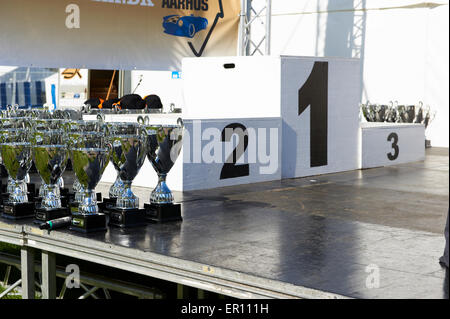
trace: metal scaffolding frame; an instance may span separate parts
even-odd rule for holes
[[[43,299],[64,299],[67,288],[66,284],[67,280],[64,281],[59,294],[57,294],[56,277],[66,279],[68,275],[63,268],[55,264],[54,254],[46,251],[42,251],[42,263],[33,263],[29,270],[29,274],[34,278],[35,272],[39,273],[39,281],[34,280],[34,285],[26,286],[27,280],[18,279],[14,284],[9,285],[10,274],[13,267],[19,270],[23,270],[23,265],[19,257],[0,252],[0,264],[6,264],[6,269],[4,279],[0,284],[7,289],[0,294],[0,300],[10,294],[18,294],[15,289],[20,289],[22,296],[27,293],[27,297],[33,299],[36,294],[40,294]],[[126,282],[108,278],[97,274],[87,273],[80,274],[80,288],[85,292],[77,299],[85,299],[89,297],[96,299],[101,298],[94,293],[102,289],[105,299],[111,299],[110,290],[115,291],[142,299],[161,299],[165,296],[158,289],[151,287],[146,287],[133,283]],[[39,293],[34,289],[38,287]]]
[[[271,35],[271,0],[265,0],[265,6],[257,10],[253,5],[254,0],[241,0],[240,24],[239,31],[239,55],[244,56],[252,56],[258,53],[262,55],[270,55]],[[252,26],[256,21],[264,23],[265,31],[262,37],[255,38],[255,34],[252,34]],[[264,42],[264,52],[260,49]]]

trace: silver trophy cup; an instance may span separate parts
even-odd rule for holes
[[[60,186],[62,174],[64,173],[69,156],[67,145],[67,137],[64,120],[57,120],[53,119],[47,120],[42,120],[38,119],[33,121],[32,142],[32,148],[33,160],[37,170],[43,181],[43,196],[41,204],[41,208],[49,210],[61,208]]]
[[[12,203],[28,203],[27,188],[25,180],[32,163],[31,152],[30,133],[30,129],[5,129],[6,136],[3,136],[0,147],[4,165],[11,179],[13,191],[9,195],[9,201]]]
[[[147,125],[146,128],[148,136],[147,141],[147,156],[153,167],[158,175],[158,183],[156,187],[152,192],[150,196],[150,204],[164,205],[173,203],[173,195],[166,183],[166,178],[178,157],[181,151],[182,145],[183,131],[184,129],[182,125],[163,125],[157,126]]]
[[[96,132],[106,132],[106,127],[104,122],[102,118],[98,118],[98,120],[87,121],[81,120],[75,120],[69,121],[67,125],[68,137],[69,141],[75,141],[80,139],[80,135],[85,133]],[[78,203],[82,202],[84,197],[86,193],[82,185],[75,174],[74,182],[72,187],[74,194],[74,202]],[[96,196],[94,193],[92,196]]]
[[[86,215],[91,214],[95,214],[99,213],[96,199],[95,188],[100,180],[109,162],[111,151],[111,147],[106,141],[105,134],[101,132],[90,132],[86,133],[81,133],[76,136],[72,135],[70,151],[73,168],[76,176],[83,189],[83,196],[79,205],[78,213]]]
[[[116,204],[116,208],[127,209],[135,209],[139,207],[139,198],[132,193],[131,186],[132,182],[141,169],[146,157],[146,143],[147,137],[142,126],[137,123],[114,123],[114,125],[109,126],[109,141],[112,147],[112,153],[111,158],[114,165],[118,171],[118,176],[123,183],[123,187],[118,194]]]
[[[29,170],[32,164],[31,153],[30,133],[29,122],[23,120],[21,128],[1,129],[0,149],[4,165],[11,179],[12,186],[12,190],[9,194],[8,200],[4,203],[3,216],[14,219],[24,218],[34,216],[34,202],[29,200],[27,192],[26,178]]]

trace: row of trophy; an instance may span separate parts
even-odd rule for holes
[[[121,122],[105,123],[103,116],[98,116],[96,121],[71,120],[65,113],[51,113],[44,111],[10,110],[1,114],[0,123],[0,152],[2,161],[9,175],[6,192],[3,196],[3,217],[14,219],[34,217],[37,223],[40,223],[71,216],[71,229],[82,232],[105,231],[107,219],[105,215],[109,215],[109,225],[121,227],[132,227],[146,224],[148,221],[157,222],[181,220],[181,205],[173,203],[173,196],[165,181],[181,150],[183,133],[184,128],[181,119],[178,125],[149,125],[148,117],[139,119],[139,123]],[[145,158],[149,159],[159,177],[158,186],[151,192],[149,204],[145,204],[143,209],[139,209],[139,198],[132,192],[131,184],[143,165]],[[116,182],[110,187],[109,196],[99,203],[95,189],[100,180],[105,169],[111,160],[117,172]],[[75,175],[73,193],[64,191],[62,177],[70,158]],[[33,161],[42,181],[39,191],[34,194],[27,182],[28,174]]]
[[[369,122],[379,122],[402,123],[415,123],[424,124],[426,129],[435,116],[432,112],[429,106],[424,107],[422,102],[420,102],[416,105],[400,105],[396,102],[391,101],[388,105],[380,104],[372,104],[369,102],[360,105],[363,116]]]

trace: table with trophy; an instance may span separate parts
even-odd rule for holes
[[[150,124],[148,118],[141,117],[139,122],[104,122],[104,116],[98,115],[95,120],[72,119],[68,112],[53,112],[12,108],[2,114],[0,125],[0,151],[2,162],[8,174],[8,180],[2,195],[1,217],[13,220],[30,219],[39,224],[57,225],[56,221],[63,219],[69,224],[71,230],[88,233],[106,231],[108,226],[124,228],[142,226],[149,222],[181,221],[181,204],[175,203],[170,189],[166,183],[166,178],[181,151],[183,132],[183,121],[179,119],[178,124],[166,125]],[[149,196],[148,202],[140,209],[139,199],[133,192],[131,188],[133,180],[139,172],[147,157],[159,176],[159,181]],[[116,182],[110,187],[109,197],[103,198],[95,190],[106,168],[111,161],[117,173]],[[73,185],[69,188],[64,188],[63,175],[70,160],[73,171]],[[39,187],[35,184],[28,183],[30,169],[33,163],[41,179]]]
[[[362,121],[360,124],[361,132],[361,168],[368,168],[393,165],[410,162],[419,161],[425,159],[425,148],[429,147],[430,141],[426,139],[426,130],[435,117],[435,113],[431,110],[430,106],[424,106],[422,102],[415,104],[406,105],[391,101],[385,104],[379,104],[367,102],[360,105]]]
[[[99,110],[85,114],[57,110],[53,112],[11,108],[0,115],[0,158],[9,176],[3,180],[0,219],[0,240],[21,245],[25,266],[33,258],[30,250],[37,249],[73,257],[230,296],[246,298],[259,297],[343,297],[334,293],[372,298],[385,289],[347,291],[348,286],[336,286],[334,281],[344,278],[360,279],[367,276],[364,265],[350,262],[360,257],[371,244],[371,239],[390,231],[381,227],[367,228],[356,221],[326,220],[326,241],[319,238],[311,239],[311,234],[324,234],[324,217],[310,215],[319,201],[333,211],[352,190],[339,184],[341,179],[353,185],[362,168],[409,162],[422,159],[424,150],[424,130],[434,116],[427,108],[394,105],[363,105],[361,110],[365,120],[361,124],[358,115],[360,73],[358,60],[352,59],[301,57],[226,57],[183,59],[183,74],[185,84],[183,114],[111,114]],[[327,263],[349,272],[342,276],[338,273],[323,281],[316,290],[317,279],[309,271],[322,269],[303,254],[317,251],[330,258]],[[350,229],[362,244],[349,250],[345,259],[335,253],[344,247],[334,247]],[[226,148],[219,162],[211,154]],[[330,191],[341,193],[323,200]],[[373,198],[373,189],[366,193],[368,199]],[[363,161],[366,156],[376,161],[371,163]],[[250,155],[258,156],[258,160],[250,162]],[[304,205],[308,195],[313,204]],[[176,191],[176,202],[169,186]],[[224,86],[232,93],[224,95]],[[314,194],[315,187],[325,188]],[[217,81],[203,81],[212,77]]]

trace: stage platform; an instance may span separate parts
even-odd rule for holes
[[[16,223],[0,219],[0,241],[8,242],[98,263],[230,296],[242,298],[268,297],[275,298],[338,298],[342,297],[365,298],[448,298],[448,271],[439,264],[438,259],[443,253],[445,242],[443,234],[449,205],[449,149],[427,149],[425,161],[356,171],[190,192],[175,193],[176,200],[183,203],[183,222],[168,224],[150,224],[145,227],[126,230],[111,228],[105,233],[80,236],[67,230],[47,232],[39,230],[31,221]],[[141,205],[148,200],[150,190],[135,187],[135,192],[141,199]],[[370,275],[379,274],[379,288],[374,287]],[[99,189],[106,194],[109,185],[99,185]]]

